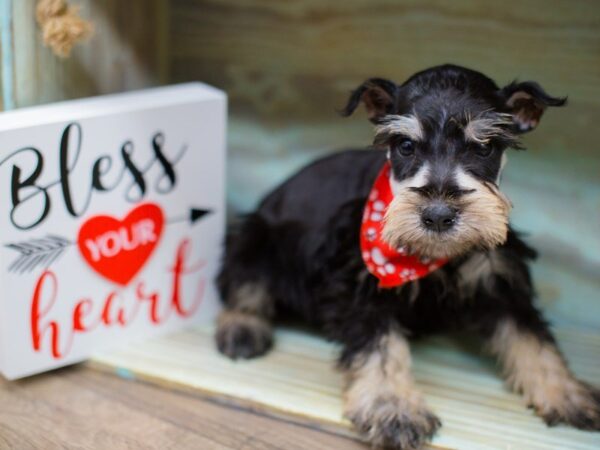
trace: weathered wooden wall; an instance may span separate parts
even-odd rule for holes
[[[35,10],[36,0],[0,0],[1,19],[0,26],[4,51],[2,61],[2,72],[10,76],[2,79],[2,105],[6,108],[20,107],[60,100],[135,89],[159,84],[168,81],[168,0],[101,0],[72,0],[71,4],[80,4],[82,16],[93,21],[96,31],[91,40],[76,47],[69,59],[60,59],[42,44],[40,31],[35,20]]]
[[[558,256],[577,258],[581,267],[600,267],[599,213],[597,200],[600,189],[600,153],[595,131],[600,118],[600,0],[509,0],[502,2],[423,0],[303,0],[287,1],[265,0],[70,0],[82,6],[82,15],[96,23],[96,34],[91,41],[77,47],[69,60],[60,60],[42,45],[34,17],[35,0],[0,0],[0,86],[0,103],[9,108],[149,86],[166,82],[201,80],[224,89],[230,98],[229,157],[229,199],[235,210],[250,209],[264,192],[309,160],[338,147],[368,145],[372,132],[362,112],[350,119],[341,119],[334,111],[343,105],[350,90],[367,77],[376,75],[401,81],[419,69],[449,61],[479,69],[503,84],[515,78],[537,80],[553,95],[569,95],[569,107],[548,112],[539,128],[524,139],[530,153],[512,157],[506,176],[508,192],[514,194],[516,223]]]
[[[499,2],[472,0],[449,1],[441,0],[357,0],[331,1],[313,0],[291,1],[256,0],[171,0],[172,78],[176,81],[202,79],[228,91],[233,112],[246,114],[261,120],[296,122],[301,119],[336,120],[334,110],[343,104],[348,92],[364,79],[375,75],[402,81],[416,71],[436,64],[451,62],[481,70],[503,84],[517,78],[538,80],[552,95],[569,95],[570,105],[565,112],[547,114],[542,131],[527,138],[532,150],[548,152],[569,150],[588,155],[597,151],[595,133],[589,132],[600,119],[600,2],[592,0],[510,0]]]
[[[517,229],[530,233],[530,241],[545,254],[571,270],[588,273],[600,271],[600,211],[597,204],[600,192],[600,146],[595,132],[600,119],[600,0],[508,0],[501,2],[470,0],[353,0],[335,1],[313,0],[282,1],[268,0],[171,0],[171,77],[173,81],[200,79],[227,90],[230,99],[229,152],[229,200],[234,210],[249,210],[266,191],[311,159],[340,147],[369,145],[373,133],[362,112],[349,119],[342,119],[334,112],[344,104],[349,91],[371,75],[402,81],[414,72],[433,65],[450,62],[479,69],[503,85],[516,78],[537,80],[553,95],[569,95],[569,106],[547,112],[539,128],[525,137],[528,153],[511,152],[503,186],[515,204],[513,219]]]

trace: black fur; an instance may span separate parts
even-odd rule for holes
[[[513,231],[501,249],[524,276],[523,282],[515,287],[510,280],[498,279],[496,293],[476,296],[468,301],[458,297],[457,289],[453,282],[457,268],[469,255],[463,256],[438,269],[439,273],[419,281],[419,294],[413,302],[404,301],[395,289],[378,289],[378,279],[366,272],[358,244],[362,212],[368,193],[385,158],[384,152],[375,150],[350,150],[320,160],[304,169],[267,196],[255,212],[246,218],[238,229],[231,232],[219,282],[223,298],[227,299],[229,290],[252,280],[266,283],[277,304],[325,330],[328,337],[344,344],[343,363],[381,332],[385,332],[393,320],[413,335],[469,328],[486,333],[502,314],[514,314],[525,323],[536,320],[536,333],[547,336],[546,328],[531,300],[532,290],[527,262],[536,255]],[[408,297],[411,287],[410,283],[402,288]]]
[[[528,264],[535,256],[535,251],[526,245],[514,231],[509,230],[506,242],[493,250],[509,265],[508,270],[491,275],[466,295],[459,287],[458,270],[477,248],[452,258],[450,262],[426,277],[398,288],[382,289],[378,287],[378,280],[365,269],[359,245],[359,233],[364,205],[375,178],[387,157],[383,149],[345,151],[322,159],[308,166],[279,186],[262,201],[256,211],[243,219],[229,234],[218,284],[226,306],[233,308],[232,293],[247,283],[256,283],[265,287],[276,310],[291,312],[323,330],[327,337],[342,344],[340,366],[349,370],[357,356],[372,351],[381,336],[398,327],[411,337],[454,330],[471,330],[489,338],[501,320],[509,317],[520,328],[548,345],[554,345],[554,340],[545,321],[533,300],[534,294]],[[436,170],[431,179],[445,179],[443,174],[459,164],[480,180],[492,183],[498,175],[502,151],[516,143],[499,140],[492,142],[492,154],[482,158],[474,157],[461,134],[446,128],[442,116],[476,115],[491,110],[501,113],[509,110],[505,100],[521,88],[545,105],[559,106],[565,101],[548,96],[536,83],[512,84],[502,90],[490,79],[474,71],[447,65],[416,74],[399,87],[387,80],[370,79],[353,93],[344,111],[348,115],[356,108],[367,91],[375,86],[380,100],[382,90],[388,93],[387,101],[371,120],[382,124],[383,115],[415,112],[424,125],[426,137],[410,160],[394,153],[394,141],[386,141],[395,177],[399,181],[413,175],[425,160]],[[580,421],[563,417],[549,417],[548,422],[561,421],[585,428],[600,428],[600,414],[596,420],[584,415]],[[389,428],[383,435],[384,444],[400,445],[386,434],[400,432]],[[441,190],[450,191],[456,187],[447,182]],[[422,436],[415,436],[414,442],[421,442]]]

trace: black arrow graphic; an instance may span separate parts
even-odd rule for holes
[[[187,214],[169,219],[167,221],[168,224],[183,222],[188,222],[192,225],[199,220],[204,217],[212,213],[212,210],[207,209],[191,208]]]
[[[4,247],[17,251],[20,255],[9,265],[8,270],[10,272],[21,274],[32,271],[36,268],[41,266],[47,268],[62,256],[66,249],[75,243],[66,238],[55,235],[47,235],[46,237],[40,238],[35,238],[25,241],[5,244]],[[174,217],[166,220],[166,224],[172,224],[186,222],[192,225],[213,212],[209,209],[191,208],[186,214]]]
[[[193,224],[200,219],[207,215],[212,213],[212,211],[210,210],[200,209],[196,209],[192,208],[190,211],[190,218],[191,224]]]

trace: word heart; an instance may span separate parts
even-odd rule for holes
[[[84,259],[92,269],[105,278],[125,287],[138,274],[155,249],[160,239],[164,224],[164,217],[160,207],[152,203],[144,203],[132,209],[122,221],[106,215],[94,216],[85,222],[80,229],[77,241],[79,249]]]
[[[130,327],[146,309],[145,320],[153,325],[159,325],[167,321],[174,314],[182,318],[188,318],[195,314],[203,300],[207,283],[206,277],[201,272],[207,264],[202,259],[190,264],[191,241],[185,237],[177,246],[173,265],[167,270],[171,280],[169,292],[148,288],[145,280],[137,280],[133,297],[125,296],[117,290],[111,290],[100,301],[85,297],[76,301],[69,314],[61,313],[60,303],[64,301],[63,294],[59,293],[59,277],[50,269],[45,270],[37,280],[31,301],[30,318],[31,341],[34,351],[41,352],[48,346],[53,359],[60,359],[68,355],[73,347],[76,335],[90,333],[99,328]],[[190,276],[197,279],[195,292],[184,292],[183,279]]]

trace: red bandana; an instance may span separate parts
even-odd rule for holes
[[[383,220],[386,211],[393,198],[390,182],[390,163],[386,162],[376,179],[368,198],[364,209],[361,229],[360,242],[363,260],[369,272],[379,279],[379,286],[383,288],[396,287],[413,280],[424,277],[447,262],[445,259],[430,260],[407,254],[403,247],[395,249],[382,240]]]

